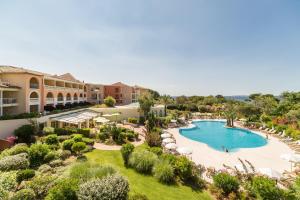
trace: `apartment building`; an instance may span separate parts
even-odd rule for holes
[[[99,104],[103,103],[104,97],[104,85],[98,84],[87,83],[85,86],[86,86],[87,90],[87,101],[90,103],[95,104]]]
[[[129,86],[120,82],[110,85],[106,85],[86,83],[78,80],[69,73],[61,75],[52,75],[31,70],[12,66],[0,66],[0,116],[5,115],[10,115],[33,112],[42,112],[45,110],[49,110],[63,106],[88,102],[94,104],[102,103],[104,98],[108,96],[114,97],[119,105],[129,104],[137,101],[140,95],[148,89],[137,86]]]
[[[111,96],[116,99],[116,103],[122,105],[124,105],[137,102],[140,95],[148,91],[148,89],[140,87],[141,86],[130,86],[125,84],[121,82],[118,82],[113,84],[104,86],[104,97]]]

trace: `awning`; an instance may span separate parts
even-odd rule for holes
[[[56,121],[68,123],[73,124],[78,124],[94,118],[98,116],[98,114],[93,112],[83,111],[85,112],[78,112],[65,115],[57,117],[51,119],[52,121]]]
[[[109,120],[103,117],[98,117],[93,120],[97,123],[107,123],[111,120]]]

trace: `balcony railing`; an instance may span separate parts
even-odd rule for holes
[[[39,103],[39,98],[30,98],[30,103]]]
[[[46,102],[49,103],[54,103],[54,98],[46,98]]]
[[[35,83],[30,83],[30,88],[34,89],[38,89],[39,88],[39,84]]]
[[[2,101],[3,105],[12,104],[16,104],[17,103],[17,99],[15,98],[3,98]]]
[[[62,98],[57,98],[58,103],[59,102],[63,102],[65,100]]]

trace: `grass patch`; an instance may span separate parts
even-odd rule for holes
[[[94,151],[86,154],[88,159],[91,163],[106,164],[112,165],[114,167],[125,177],[127,178],[130,184],[130,193],[140,193],[145,195],[151,200],[158,200],[156,199],[165,200],[186,199],[191,200],[211,200],[212,198],[206,190],[201,192],[192,190],[190,187],[179,185],[164,185],[158,182],[153,176],[143,175],[136,172],[132,169],[128,169],[124,167],[122,157],[120,151],[112,151],[94,150]],[[142,145],[137,148],[144,148],[147,146]]]

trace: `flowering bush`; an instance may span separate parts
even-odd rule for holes
[[[28,153],[28,148],[27,144],[23,143],[18,143],[20,144],[17,144],[14,146],[8,149],[6,149],[3,151],[2,152],[0,156],[0,159],[7,156],[20,154],[21,153]]]
[[[47,194],[49,190],[49,189],[53,187],[57,178],[57,177],[49,175],[45,175],[43,176],[37,176],[30,181],[26,186],[27,189],[32,189],[34,192],[36,196],[36,199],[43,199]]]
[[[147,151],[138,151],[132,153],[129,159],[129,166],[133,167],[137,172],[143,173],[150,174],[154,165],[158,160],[158,159],[157,155],[151,152]]]
[[[97,179],[89,181],[81,185],[80,186],[78,194],[78,199],[81,200],[99,199],[116,200],[126,200],[128,196],[129,189],[129,185],[127,180],[125,180],[122,176],[118,175],[111,175],[113,176],[108,176],[102,179]]]
[[[3,171],[15,170],[28,168],[29,166],[29,162],[27,158],[27,154],[26,153],[22,153],[20,154],[14,155],[5,157],[0,160],[0,170]]]
[[[16,171],[12,171],[8,172],[4,172],[0,173],[0,188],[1,188],[6,191],[14,191],[17,186],[16,177]]]
[[[35,200],[36,198],[34,191],[31,189],[23,189],[18,191],[9,199],[12,200]]]

